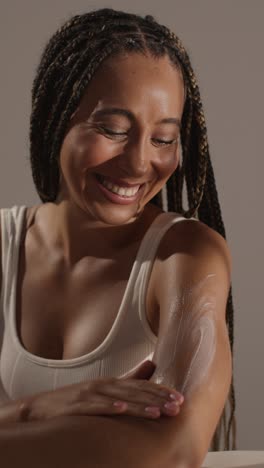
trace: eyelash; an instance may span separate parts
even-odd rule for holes
[[[121,137],[127,134],[125,133],[127,132],[117,133],[119,132],[114,132],[111,130],[104,127],[100,127],[105,133],[111,136]],[[155,141],[159,143],[162,146],[168,146],[172,144],[177,142],[177,139],[175,139],[167,141],[163,140],[155,139]]]

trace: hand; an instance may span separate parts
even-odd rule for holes
[[[156,366],[150,361],[145,361],[135,370],[127,374],[121,378],[115,378],[99,379],[63,387],[51,392],[45,392],[35,395],[29,399],[29,407],[26,419],[24,414],[24,420],[30,421],[39,420],[47,420],[58,416],[73,415],[105,415],[126,414],[146,418],[155,418],[159,417],[161,413],[168,416],[173,416],[177,414],[183,401],[183,396],[173,389],[165,386],[148,381]],[[164,406],[165,402],[174,401],[169,398],[170,393],[181,398],[174,411],[168,411]],[[150,406],[158,408],[156,416],[145,411],[145,408]],[[113,403],[117,401],[122,402],[121,406],[114,406]]]

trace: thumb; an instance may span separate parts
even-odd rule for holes
[[[152,375],[155,370],[156,366],[152,361],[148,360],[147,360],[142,363],[135,369],[133,371],[126,374],[121,378],[125,379],[129,378],[132,379],[149,379]]]

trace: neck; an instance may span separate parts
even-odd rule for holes
[[[75,205],[74,206],[68,201],[57,202],[41,205],[41,218],[36,215],[36,222],[42,234],[45,244],[63,260],[68,267],[72,266],[84,257],[108,258],[112,258],[115,254],[125,250],[139,243],[147,229],[157,215],[161,210],[153,205],[146,205],[138,217],[132,218],[124,224],[114,225],[105,223],[99,219],[93,218],[91,214],[86,212]]]

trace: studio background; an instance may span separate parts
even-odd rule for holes
[[[31,206],[40,202],[32,180],[29,162],[29,119],[31,107],[31,88],[36,69],[43,49],[50,37],[71,15],[83,13],[96,8],[110,7],[144,15],[151,14],[160,22],[168,26],[179,36],[187,50],[197,77],[204,106],[209,138],[209,145],[226,233],[233,260],[232,282],[234,310],[234,381],[236,394],[237,450],[264,450],[264,444],[264,367],[263,363],[264,345],[263,341],[264,323],[263,296],[263,217],[262,212],[264,163],[263,145],[264,123],[263,115],[264,103],[263,87],[264,79],[263,48],[264,40],[264,2],[260,0],[225,0],[175,1],[129,0],[121,1],[48,0],[44,1],[36,0],[2,0],[0,7],[0,54],[1,58],[0,95],[1,108],[0,115],[1,154],[0,161],[0,208],[6,208],[19,205]]]

